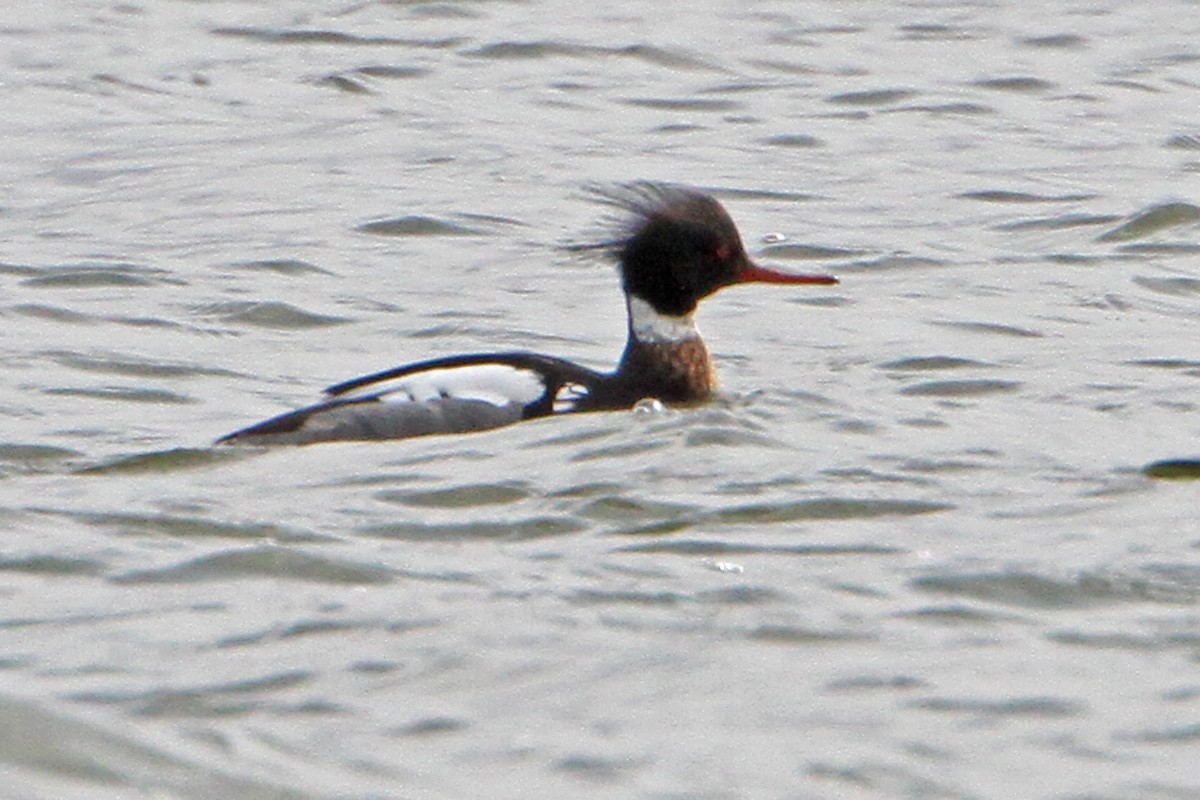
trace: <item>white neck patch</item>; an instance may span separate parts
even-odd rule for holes
[[[700,338],[692,315],[672,316],[663,314],[657,311],[646,301],[631,295],[627,301],[630,324],[634,337],[643,343],[656,344],[675,343]]]

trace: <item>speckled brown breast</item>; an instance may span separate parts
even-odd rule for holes
[[[628,344],[615,378],[597,387],[586,403],[586,410],[627,408],[642,399],[655,398],[667,403],[695,403],[707,400],[716,389],[716,374],[708,352],[702,340],[697,338],[668,344],[649,344],[633,339]]]

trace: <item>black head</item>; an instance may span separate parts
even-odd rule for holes
[[[693,312],[698,301],[724,287],[736,283],[758,281],[785,283],[837,283],[832,277],[789,275],[758,267],[748,258],[735,224],[720,203],[709,195],[682,187],[649,183],[635,183],[612,190],[595,192],[605,201],[630,213],[621,238],[608,244],[619,259],[625,291],[646,301],[660,314],[680,316]]]

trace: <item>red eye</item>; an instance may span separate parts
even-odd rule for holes
[[[731,253],[729,246],[721,244],[717,246],[714,252],[715,258],[719,261],[725,261],[730,257]]]

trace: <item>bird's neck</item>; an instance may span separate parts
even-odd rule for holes
[[[644,300],[631,295],[628,299],[629,321],[629,334],[627,343],[616,378],[642,394],[637,399],[652,397],[667,402],[688,403],[706,400],[716,388],[716,375],[708,351],[698,332],[692,315],[674,316],[660,313]]]
[[[700,336],[691,313],[680,316],[672,316],[658,311],[648,302],[634,295],[628,295],[627,300],[630,339],[649,345],[671,345],[690,340],[698,340]]]

